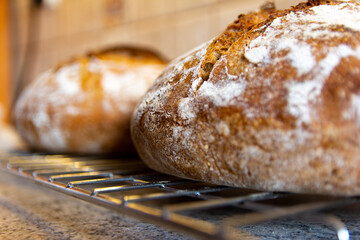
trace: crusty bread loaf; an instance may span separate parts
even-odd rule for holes
[[[67,62],[45,72],[27,87],[18,100],[15,110],[15,122],[19,133],[33,149],[54,153],[80,153],[99,154],[108,153],[131,154],[135,153],[130,136],[130,121],[134,108],[166,65],[166,61],[156,53],[145,49],[125,46],[92,53]]]
[[[242,34],[233,34],[237,40],[227,38],[222,35],[172,62],[164,71],[139,105],[132,119],[132,138],[141,157],[151,168],[173,175],[219,184],[273,191],[285,191],[339,195],[360,195],[360,4],[353,1],[346,2],[313,0],[287,10],[266,9],[248,16],[241,15],[232,26],[237,25],[232,30]],[[259,23],[247,19],[263,15],[267,19]]]

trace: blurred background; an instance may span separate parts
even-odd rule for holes
[[[0,90],[0,120],[9,122],[12,105],[20,91],[41,72],[53,66],[74,56],[91,51],[121,44],[139,45],[152,48],[170,59],[174,58],[221,33],[227,25],[236,19],[239,14],[255,10],[261,5],[265,3],[265,0],[0,0]],[[284,8],[296,4],[300,0],[274,0],[277,8]]]

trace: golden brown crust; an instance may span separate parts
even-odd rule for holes
[[[108,153],[131,154],[135,153],[130,136],[130,117],[137,103],[166,65],[164,58],[149,50],[132,47],[117,47],[87,54],[63,63],[39,76],[22,94],[16,105],[15,116],[17,129],[22,136],[33,149],[53,153],[76,153],[101,154]]]
[[[291,11],[304,10],[314,6],[325,4],[332,5],[339,3],[337,1],[319,0],[312,0],[305,3],[299,4],[291,9],[287,10],[276,10],[274,4],[270,2],[265,3],[260,9],[260,11],[246,14],[239,14],[238,19],[228,26],[224,32],[214,39],[207,49],[207,52],[204,59],[201,64],[201,70],[200,70],[202,79],[206,81],[208,79],[214,65],[218,61],[222,55],[226,53],[233,44],[246,33],[254,28],[258,28],[258,25],[266,25],[265,21],[270,22],[275,18],[285,15]]]
[[[141,157],[152,168],[170,174],[220,184],[274,191],[286,191],[340,195],[360,195],[360,189],[360,117],[360,6],[357,2],[321,1],[310,1],[283,11],[278,11],[266,20],[242,34],[215,63],[207,80],[202,79],[201,66],[212,53],[211,43],[206,44],[188,55],[171,63],[148,93],[135,112],[132,123],[132,138]]]
[[[201,65],[201,76],[203,80],[207,80],[216,61],[219,60],[222,55],[228,51],[232,44],[238,40],[241,35],[253,28],[253,27],[269,18],[269,16],[276,13],[274,4],[268,3],[261,8],[261,11],[247,14],[239,14],[238,19],[228,26],[224,32],[214,39],[212,43],[208,46],[206,55]]]
[[[143,48],[131,46],[115,46],[117,47],[113,47],[98,51],[94,51],[87,53],[87,57],[97,56],[95,57],[102,57],[110,55],[111,56],[123,56],[129,60],[136,60],[137,62],[146,61],[151,61],[165,64],[169,61],[166,58],[153,50],[147,49],[148,48]]]

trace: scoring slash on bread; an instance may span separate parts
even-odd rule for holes
[[[153,51],[132,47],[120,47],[91,53],[60,65],[45,72],[29,85],[21,95],[15,107],[15,120],[18,131],[32,149],[53,153],[77,153],[102,154],[107,153],[134,154],[135,150],[132,144],[130,134],[130,119],[136,105],[166,66],[166,61]]]
[[[338,195],[360,195],[360,4],[354,1],[312,0],[286,10],[275,10],[270,4],[259,12],[242,15],[218,37],[170,63],[139,105],[133,117],[131,130],[134,143],[142,159],[152,168],[162,172],[182,177],[218,184],[272,191],[284,191]]]

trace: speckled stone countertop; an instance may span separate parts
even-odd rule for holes
[[[25,239],[98,239],[162,239],[178,240],[193,239],[188,237],[151,224],[145,223],[121,214],[74,198],[39,185],[31,181],[0,171],[0,240]],[[305,221],[294,218],[286,218],[263,223],[252,226],[245,226],[240,228],[246,232],[251,233],[264,239],[337,239],[334,230],[324,224]],[[360,203],[346,207],[325,212],[339,217],[347,226],[351,235],[351,240],[360,239]],[[220,214],[215,210],[208,210],[205,215],[201,213],[193,213],[204,220],[209,217],[216,220],[227,215],[225,208]]]
[[[37,239],[55,239],[59,240],[72,239],[147,239],[154,239],[158,240],[163,239],[191,239],[177,233],[165,230],[154,225],[144,223],[110,210],[105,209],[38,185],[30,181],[0,171],[0,240]]]

